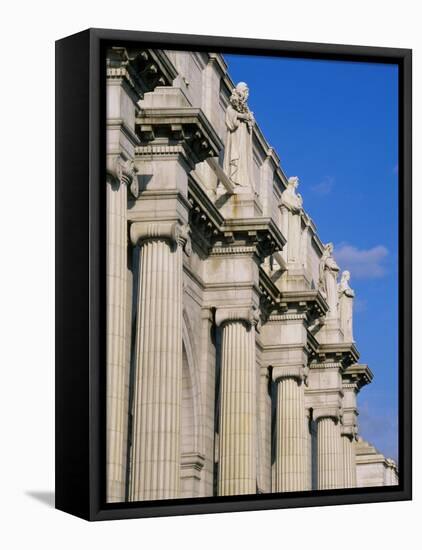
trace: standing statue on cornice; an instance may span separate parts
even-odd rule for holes
[[[338,285],[338,294],[339,308],[340,324],[343,331],[345,342],[353,342],[353,301],[355,295],[353,289],[349,286],[350,272],[345,269],[342,274],[340,283]]]
[[[254,191],[252,156],[252,134],[255,121],[252,112],[248,109],[247,101],[249,94],[249,90],[247,84],[243,82],[239,82],[232,92],[229,105],[227,108],[225,121],[227,129],[224,162],[224,169],[229,178],[234,185]]]
[[[287,187],[282,194],[279,206],[281,210],[282,224],[282,230],[284,235],[287,239],[287,245],[285,248],[285,260],[297,264],[301,262],[300,254],[301,244],[301,214],[303,210],[303,200],[300,194],[296,192],[299,182],[299,178],[295,176],[289,178]]]
[[[329,307],[329,311],[326,317],[337,317],[337,306],[338,302],[337,283],[339,268],[332,255],[333,253],[333,243],[329,243],[324,246],[324,250],[320,260],[319,269],[319,288],[321,292],[326,299]]]

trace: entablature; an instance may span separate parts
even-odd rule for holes
[[[171,85],[178,73],[176,69],[165,52],[161,50],[124,47],[112,47],[107,52],[107,78],[124,79],[127,83],[137,99],[142,98],[144,94],[155,89],[158,86],[162,86]]]
[[[314,318],[324,317],[328,310],[329,306],[319,290],[294,290],[290,291],[282,291],[280,294],[280,301],[279,306],[281,311],[287,311],[291,309],[305,310],[309,312],[310,316]]]
[[[339,342],[341,343],[331,343],[319,344],[316,353],[315,361],[321,364],[334,363],[340,363],[344,369],[357,362],[359,354],[354,343]]]
[[[164,156],[177,151],[177,146],[182,147],[187,161],[191,168],[210,157],[217,157],[223,146],[221,139],[201,109],[192,107],[173,107],[169,108],[150,108],[142,109],[135,122],[136,132],[141,142],[137,149],[137,154]]]
[[[352,385],[358,391],[363,387],[368,384],[372,382],[373,378],[373,373],[366,364],[360,364],[356,363],[351,365],[344,371],[343,376],[343,386]]]

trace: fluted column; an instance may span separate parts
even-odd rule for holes
[[[127,389],[129,372],[126,354],[127,302],[127,186],[132,180],[134,167],[130,161],[125,162],[119,157],[112,157],[109,163],[107,178],[107,255],[106,262],[107,282],[106,286],[107,298],[106,351],[107,378],[106,383],[107,407],[107,440],[106,444],[107,482],[107,502],[122,502],[125,496],[126,472],[127,427],[128,403]]]
[[[130,501],[175,498],[179,497],[180,465],[180,425],[182,362],[182,252],[180,236],[180,226],[176,223],[136,223],[131,226],[131,240],[140,245],[139,271],[139,289],[135,351],[136,370],[134,385],[132,459],[130,494]]]
[[[258,487],[263,493],[271,493],[271,398],[269,392],[269,372],[268,368],[261,367],[259,374],[259,415],[260,437],[259,442],[261,451],[257,454],[260,458],[260,471],[257,475],[258,481]]]
[[[273,377],[277,385],[276,434],[276,451],[275,492],[300,491],[308,489],[307,460],[307,441],[305,427],[305,412],[302,367],[274,367],[273,372]]]
[[[335,489],[344,487],[343,464],[343,451],[341,437],[341,428],[338,411],[334,410],[318,411],[313,415],[317,422],[317,453],[318,475],[318,489]]]
[[[244,308],[240,310],[218,310],[216,316],[216,325],[222,325],[222,347],[220,400],[221,404],[219,428],[220,437],[218,491],[218,495],[229,495],[252,494],[256,493],[256,392],[255,329],[251,309]]]
[[[356,487],[357,480],[356,479],[356,458],[355,437],[347,434],[343,434],[341,438],[342,442],[343,452],[343,467],[344,481],[343,488],[352,488]]]

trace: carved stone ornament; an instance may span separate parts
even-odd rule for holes
[[[180,227],[180,231],[179,238],[182,244],[182,247],[187,256],[190,257],[192,253],[192,246],[191,242],[189,226],[186,224]]]

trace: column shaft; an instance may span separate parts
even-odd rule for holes
[[[133,418],[132,470],[130,497],[131,501],[175,498],[179,497],[180,471],[180,421],[182,366],[182,266],[181,247],[159,236],[142,242],[140,251],[139,292],[137,316],[136,353],[136,369],[134,393]]]
[[[352,488],[356,487],[356,458],[355,441],[346,436],[342,436],[343,453],[344,475],[344,488]]]
[[[334,489],[343,487],[343,466],[342,447],[340,425],[338,421],[331,417],[321,417],[318,421],[317,436],[318,458],[318,489]]]
[[[271,398],[268,391],[269,379],[269,373],[267,368],[261,368],[259,375],[259,397],[258,401],[259,405],[260,447],[260,472],[257,476],[260,490],[266,493],[271,493]]]
[[[251,494],[256,493],[256,394],[255,349],[255,327],[248,328],[243,321],[230,321],[223,325],[222,343],[221,394],[219,467],[219,495],[228,495]]]
[[[128,383],[129,372],[126,354],[127,290],[127,223],[126,219],[127,199],[127,189],[125,184],[107,182],[107,257],[106,261],[107,277],[107,300],[106,357],[107,371],[106,391],[107,397],[107,502],[120,502],[124,500],[125,493],[126,451],[127,447]]]
[[[292,377],[278,379],[277,386],[276,448],[276,470],[275,483],[277,492],[296,491],[306,490],[308,486],[307,465],[307,444],[305,428],[304,390],[302,382]]]

